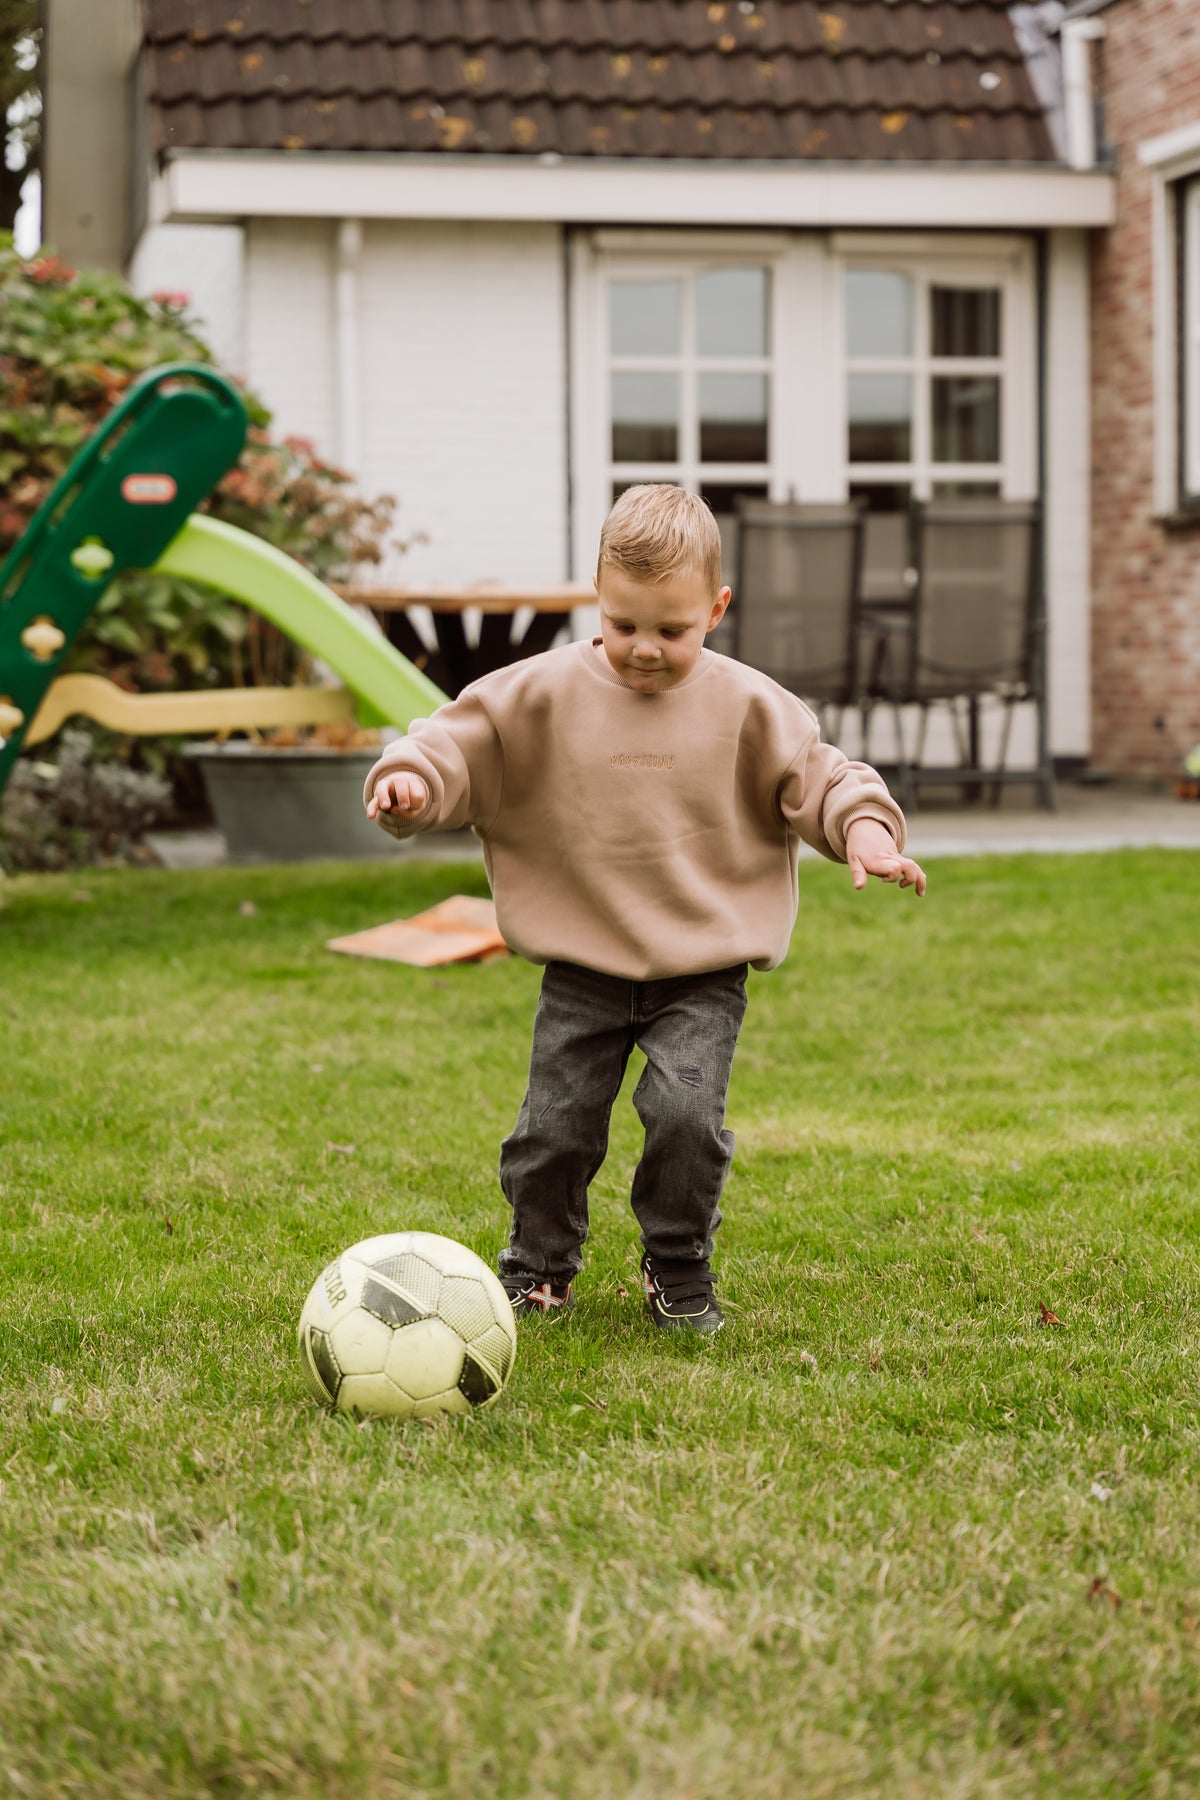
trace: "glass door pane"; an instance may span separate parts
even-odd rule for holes
[[[699,377],[700,459],[708,463],[726,463],[765,462],[768,457],[767,379],[765,374],[703,372]]]
[[[768,272],[765,268],[745,267],[705,271],[697,275],[695,284],[697,337],[697,349],[701,356],[765,356],[768,352]]]
[[[910,374],[850,374],[848,381],[848,455],[851,463],[905,463],[912,457],[913,385]]]
[[[847,271],[845,287],[847,353],[852,358],[901,358],[913,355],[913,280],[908,276],[888,270],[855,269]]]
[[[611,456],[614,462],[671,463],[679,458],[680,376],[671,372],[614,371],[611,376],[612,426]]]
[[[676,356],[680,353],[682,334],[682,282],[675,280],[614,280],[610,286],[610,346],[613,356]]]
[[[995,463],[1000,461],[1000,382],[997,376],[934,376],[932,384],[933,459],[935,463]]]
[[[930,291],[931,352],[934,357],[1000,357],[1000,345],[1001,293],[997,288],[970,289],[933,286]]]

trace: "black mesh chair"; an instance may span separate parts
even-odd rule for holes
[[[979,499],[915,502],[911,521],[915,581],[910,629],[891,643],[887,684],[896,713],[902,783],[910,801],[919,785],[940,783],[989,788],[997,805],[1003,783],[1033,783],[1048,810],[1055,807],[1053,771],[1048,745],[1045,627],[1042,581],[1041,513],[1038,503]],[[945,768],[922,766],[930,708],[945,704],[953,722],[960,761]],[[1007,755],[1014,709],[1027,702],[1036,708],[1036,767],[1008,770]],[[986,767],[981,755],[980,706],[986,696],[1001,702],[1004,717],[996,760]],[[905,750],[899,708],[915,704],[920,710],[918,742],[911,758]]]
[[[837,710],[839,722],[845,708],[863,704],[859,674],[859,599],[865,508],[858,502],[845,504],[779,503],[756,499],[743,501],[738,512],[737,581],[733,597],[734,633],[733,654],[810,703],[820,713]]]

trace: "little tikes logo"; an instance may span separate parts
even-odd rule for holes
[[[126,476],[121,484],[120,494],[128,503],[136,505],[156,505],[167,504],[177,496],[177,483],[170,474],[154,473],[135,473]]]
[[[671,770],[674,766],[676,756],[645,753],[613,753],[610,760],[610,766],[614,768],[627,769],[645,768]]]

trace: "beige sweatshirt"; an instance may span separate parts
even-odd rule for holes
[[[768,970],[784,958],[797,914],[797,855],[800,840],[835,860],[845,860],[845,829],[864,816],[883,822],[903,849],[905,822],[877,771],[822,742],[810,708],[758,671],[706,648],[686,680],[659,693],[639,694],[619,679],[597,640],[572,643],[488,674],[388,748],[366,778],[364,803],[381,773],[410,770],[426,781],[432,799],[420,816],[378,813],[378,822],[399,838],[428,829],[472,828],[481,839],[500,928],[511,947],[533,963],[564,960],[629,979],[654,979],[720,968],[743,961]]]

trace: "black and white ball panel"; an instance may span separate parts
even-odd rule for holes
[[[439,1411],[465,1411],[491,1401],[505,1385],[515,1356],[515,1331],[510,1304],[495,1274],[464,1246],[430,1233],[402,1233],[368,1240],[345,1252],[319,1276],[304,1306],[299,1333],[304,1380],[320,1404],[349,1410],[419,1416]]]

